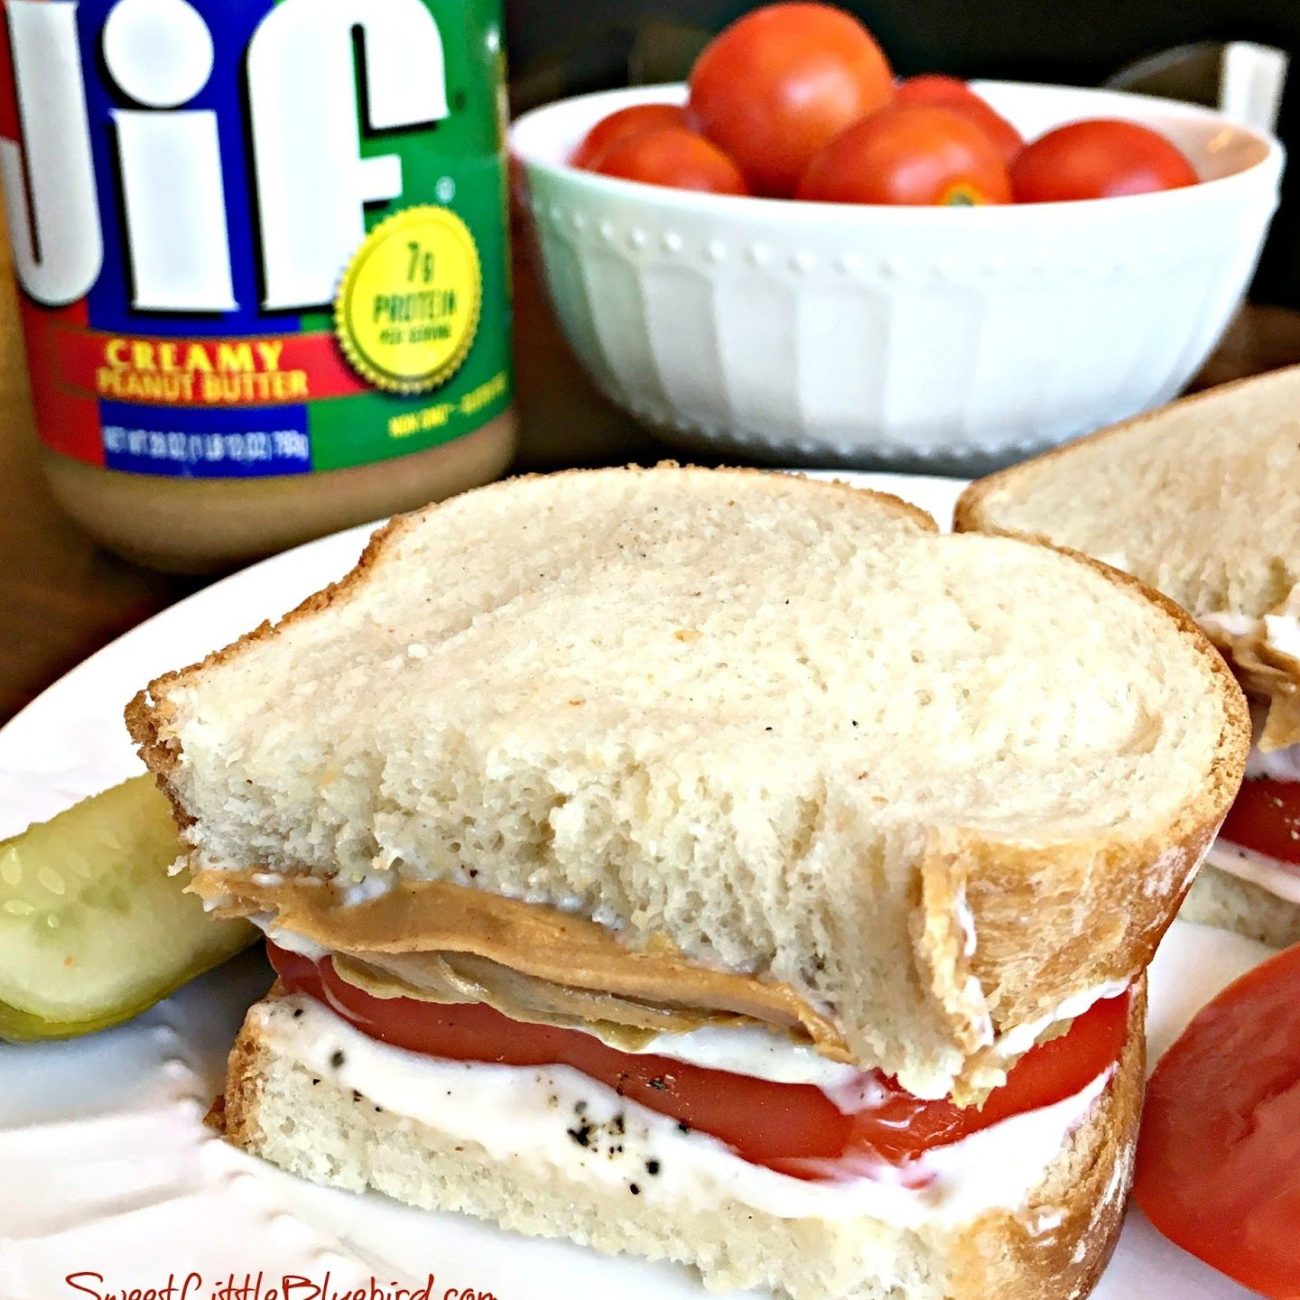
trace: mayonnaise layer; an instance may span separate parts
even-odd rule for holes
[[[1300,745],[1269,751],[1263,751],[1253,744],[1248,755],[1245,775],[1247,780],[1264,778],[1286,782],[1300,782]]]
[[[1259,886],[1275,896],[1300,906],[1300,868],[1219,838],[1214,844],[1205,859],[1209,864],[1226,873]]]
[[[1011,1028],[1000,1035],[995,1044],[995,1050],[1005,1060],[1016,1060],[1034,1046],[1040,1036],[1052,1026],[1081,1016],[1099,1001],[1120,996],[1129,986],[1126,981],[1112,981],[1101,983],[1069,997],[1052,1012],[1035,1020]]]
[[[1218,869],[1260,887],[1282,899],[1300,905],[1300,867],[1257,852],[1220,837],[1214,843],[1205,860]],[[1245,773],[1245,780],[1265,779],[1290,783],[1300,783],[1300,745],[1265,752],[1253,743],[1248,755]]]
[[[830,1061],[811,1047],[799,1044],[776,1032],[756,1025],[739,1027],[705,1027],[684,1033],[660,1034],[630,1054],[660,1056],[684,1063],[779,1083],[810,1084],[832,1094],[852,1083],[862,1074],[855,1065]],[[608,1044],[621,1051],[630,1050],[615,1044]]]
[[[567,1066],[532,1068],[450,1061],[409,1052],[371,1040],[310,997],[298,995],[262,1003],[252,1012],[268,1045],[323,1079],[358,1094],[391,1114],[427,1125],[443,1136],[478,1147],[495,1160],[606,1187],[610,1192],[704,1212],[735,1202],[782,1219],[871,1217],[899,1228],[964,1224],[990,1209],[1021,1210],[1074,1129],[1088,1118],[1113,1073],[1113,1065],[1068,1100],[1000,1122],[951,1146],[934,1149],[909,1169],[909,1186],[902,1185],[897,1170],[880,1163],[848,1169],[838,1181],[807,1182],[746,1162],[713,1137],[687,1130]]]
[[[868,1087],[867,1076],[855,1065],[829,1060],[812,1047],[792,1041],[788,1036],[759,1025],[699,1028],[690,1032],[658,1034],[636,1049],[615,1042],[606,1045],[634,1055],[652,1055],[705,1068],[778,1083],[803,1084],[818,1087],[846,1114],[861,1108],[857,1100]],[[1128,986],[1123,983],[1107,984],[1088,989],[1066,1000],[1054,1013],[1006,1032],[997,1040],[996,1049],[1005,1060],[1013,1061],[1029,1049],[1049,1026],[1080,1016],[1100,999],[1117,996]],[[275,945],[317,962],[330,955],[326,949],[290,931],[276,926],[270,914],[256,914],[249,918]],[[571,1028],[600,1037],[597,1030],[576,1025]]]

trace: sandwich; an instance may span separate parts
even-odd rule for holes
[[[1251,701],[1255,735],[1242,788],[1183,908],[1183,918],[1233,930],[1276,947],[1300,942],[1300,366],[1209,390],[974,483],[958,502],[955,525],[960,529],[1036,538],[1079,550],[1138,577],[1188,610],[1233,666]]]
[[[264,929],[278,982],[249,1013],[230,1056],[221,1120],[230,1141],[306,1178],[598,1248],[693,1266],[712,1289],[762,1287],[795,1300],[926,1300],[1086,1294],[1114,1245],[1129,1182],[1143,1067],[1144,970],[1242,776],[1249,722],[1239,686],[1191,619],[1126,575],[1036,543],[940,535],[930,517],[892,497],[774,474],[657,467],[514,479],[397,520],[378,532],[349,577],[199,664],[155,680],[128,707],[128,726],[182,825],[192,886],[219,915],[248,917]]]

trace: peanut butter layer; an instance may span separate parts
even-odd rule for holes
[[[760,1024],[786,1033],[834,1060],[851,1059],[839,1027],[785,984],[761,976],[713,969],[690,962],[667,942],[646,950],[629,949],[609,928],[560,910],[445,881],[402,881],[380,897],[346,905],[334,885],[315,877],[277,877],[253,869],[195,871],[191,886],[221,917],[257,915],[332,952],[340,975],[379,996],[410,996],[436,1002],[483,1001],[520,1020],[562,1024],[578,1022],[608,1029],[626,1046],[635,1047],[653,1032],[682,1032],[708,1025]]]

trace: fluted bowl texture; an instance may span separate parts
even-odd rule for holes
[[[1181,190],[1090,202],[957,208],[836,205],[700,194],[603,177],[571,168],[566,162],[589,128],[610,112],[637,102],[682,102],[684,86],[660,86],[579,96],[536,109],[514,122],[509,138],[550,297],[565,334],[596,384],[615,402],[682,444],[761,460],[974,472],[1010,461],[1164,402],[1186,385],[1218,342],[1250,282],[1277,199],[1284,152],[1276,140],[1204,108],[1116,91],[978,81],[974,87],[1029,137],[1081,117],[1123,117],[1160,129],[1188,154],[1204,183]]]

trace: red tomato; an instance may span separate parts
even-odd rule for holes
[[[892,73],[882,51],[866,28],[854,17],[830,6],[812,3],[787,3],[768,5],[745,16],[717,36],[700,55],[691,73],[689,109],[701,130],[735,159],[756,193],[788,198],[814,155],[849,125],[887,103],[893,95]]]
[[[1276,1300],[1300,1298],[1300,1032],[1300,947],[1296,945],[1249,972],[1203,1008],[1160,1061],[1148,1084],[1136,1165],[1135,1198],[1157,1229],[1181,1247],[1248,1287]]]
[[[1016,202],[1047,202],[1113,197],[1179,188],[1195,184],[1199,179],[1187,158],[1159,133],[1133,122],[1105,119],[1079,121],[1054,129],[1022,149],[1011,171]]]
[[[946,104],[978,97],[962,79],[944,74],[920,74],[901,81],[895,88],[895,102],[902,103]]]
[[[925,74],[908,79],[897,85],[895,103],[924,104],[941,106],[968,118],[983,129],[998,147],[1006,163],[1010,165],[1024,146],[1023,138],[1017,129],[960,79],[939,74]]]
[[[693,131],[676,127],[661,127],[625,136],[612,142],[602,150],[590,169],[599,174],[674,188],[715,193],[741,195],[749,193],[744,177],[731,159],[708,140]]]
[[[690,124],[684,109],[678,106],[665,104],[643,104],[628,107],[606,116],[590,130],[573,155],[571,165],[578,168],[589,168],[598,160],[601,153],[616,140],[650,129],[662,127],[677,127],[688,129]]]
[[[1267,856],[1300,866],[1300,784],[1269,779],[1251,779],[1243,784],[1219,834],[1226,840]]]
[[[1076,1094],[1117,1058],[1125,1040],[1128,995],[1099,1003],[1075,1021],[1069,1033],[1029,1051],[1011,1072],[1007,1084],[990,1095],[982,1109],[961,1109],[946,1101],[925,1102],[878,1078],[885,1097],[880,1107],[845,1117],[817,1087],[775,1083],[698,1067],[661,1057],[622,1053],[584,1032],[516,1022],[484,1005],[444,1005],[403,998],[377,999],[343,980],[328,961],[317,963],[267,943],[272,963],[286,987],[316,997],[372,1036],[402,1048],[454,1060],[473,1060],[521,1066],[568,1064],[652,1110],[719,1138],[748,1160],[803,1177],[819,1177],[827,1171],[808,1162],[838,1161],[847,1155],[871,1156],[904,1165],[927,1148],[952,1142],[1011,1115],[1050,1104]]]
[[[848,129],[817,155],[801,180],[795,197],[805,200],[846,203],[929,205],[967,205],[1011,202],[1011,190],[1007,167],[996,145],[976,124],[945,106],[901,105],[883,109]]]
[[[955,100],[942,105],[945,109],[965,117],[983,130],[997,147],[1005,163],[1010,166],[1024,147],[1023,137],[1015,127],[982,99],[972,95],[969,99]]]

